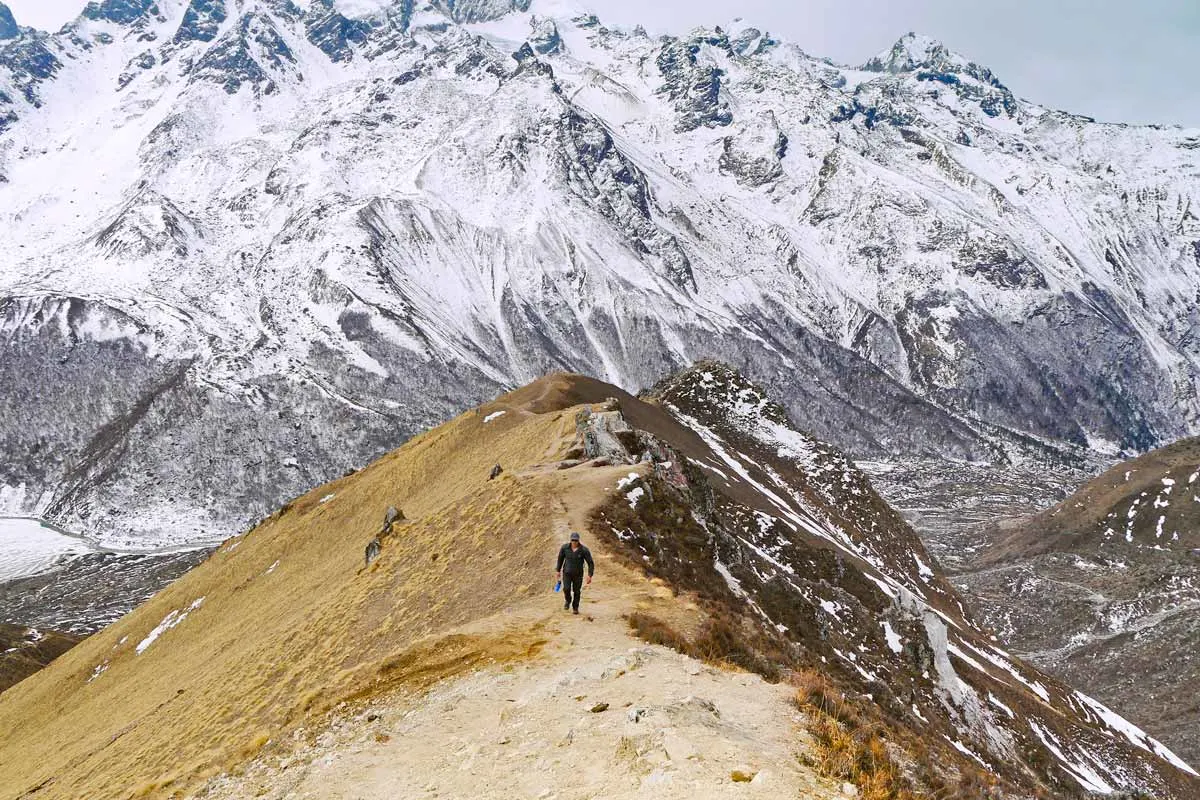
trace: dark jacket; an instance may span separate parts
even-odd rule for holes
[[[577,550],[572,550],[569,542],[561,546],[558,556],[556,571],[560,571],[566,576],[583,574],[583,566],[586,562],[589,577],[593,575],[595,569],[592,556],[587,547],[581,544]]]

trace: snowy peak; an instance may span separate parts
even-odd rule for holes
[[[967,63],[966,59],[952,52],[941,42],[929,37],[910,32],[898,40],[891,48],[880,53],[865,63],[861,68],[867,71],[897,73],[914,71],[922,67],[928,67],[949,62],[961,64]]]
[[[433,0],[434,7],[443,12],[454,21],[460,23],[474,23],[498,20],[511,13],[528,11],[532,0]]]
[[[151,20],[162,22],[166,20],[157,0],[94,0],[86,6],[81,14],[82,19],[113,22],[120,25],[139,26],[146,24]]]
[[[189,41],[209,42],[217,37],[220,27],[227,17],[226,0],[191,0],[173,40],[177,44]]]
[[[8,40],[13,39],[20,35],[20,29],[9,7],[0,1],[0,40]]]
[[[915,78],[919,82],[939,83],[951,88],[961,97],[978,102],[988,116],[1013,115],[1017,110],[1017,104],[1011,93],[988,69],[952,51],[939,41],[910,32],[896,42],[891,49],[876,56],[861,66],[861,70]]]
[[[309,41],[320,49],[334,62],[349,61],[353,56],[353,46],[364,44],[370,36],[371,24],[361,19],[350,19],[338,11],[333,0],[314,0],[306,15],[305,26]]]

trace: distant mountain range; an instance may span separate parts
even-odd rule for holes
[[[244,527],[287,497],[372,458],[417,431],[497,392],[558,368],[590,373],[635,390],[702,356],[725,359],[768,387],[803,427],[861,457],[1059,461],[1145,450],[1199,429],[1200,131],[1107,125],[1036,106],[1015,96],[993,72],[914,34],[857,68],[829,63],[757,29],[699,29],[657,39],[548,0],[398,1],[356,17],[335,0],[102,0],[55,34],[35,31],[0,13],[0,331],[0,510],[45,515],[110,543],[151,544],[219,539]]]

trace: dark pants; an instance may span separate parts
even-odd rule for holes
[[[580,602],[583,584],[583,574],[576,575],[564,574],[562,579],[563,583],[562,587],[565,601],[565,606],[572,605],[575,610],[578,610]]]

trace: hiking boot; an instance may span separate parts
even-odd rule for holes
[[[574,615],[578,615],[579,613],[579,609],[577,608],[573,608],[572,610]]]
[[[565,603],[564,606],[564,611],[570,609],[570,605],[569,603]]]

